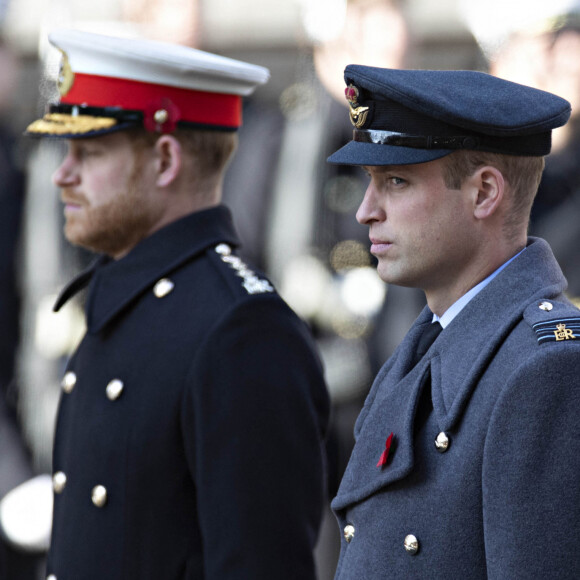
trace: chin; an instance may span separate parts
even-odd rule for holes
[[[77,246],[82,246],[82,238],[77,231],[73,228],[65,227],[64,232],[65,237],[70,244]]]
[[[418,287],[415,280],[409,276],[404,274],[405,273],[397,272],[393,268],[386,265],[381,267],[380,263],[377,268],[377,272],[379,276],[385,283],[399,286],[408,287]]]
[[[84,233],[79,232],[72,229],[65,229],[65,236],[70,244],[90,251],[94,253],[108,253],[103,251],[100,244],[95,239],[88,236]]]
[[[399,277],[391,264],[382,263],[379,261],[377,268],[377,272],[380,278],[385,282],[391,284],[400,284]]]

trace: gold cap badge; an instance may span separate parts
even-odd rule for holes
[[[65,96],[70,90],[74,82],[74,74],[71,67],[67,54],[61,49],[62,57],[60,65],[59,74],[57,80],[57,86],[61,97]]]
[[[359,94],[358,88],[351,84],[345,89],[345,95],[350,107],[350,121],[355,127],[359,129],[363,127],[366,121],[369,109],[368,107],[359,106],[358,102]]]

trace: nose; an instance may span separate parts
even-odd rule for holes
[[[55,185],[60,188],[67,187],[78,184],[80,179],[73,156],[69,152],[63,160],[59,167],[55,171],[52,176],[52,180]]]
[[[374,222],[385,220],[385,213],[378,202],[377,189],[372,178],[367,188],[363,199],[357,211],[356,216],[357,221],[362,225],[369,225]]]

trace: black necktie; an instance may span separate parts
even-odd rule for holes
[[[442,330],[441,324],[437,321],[435,321],[427,325],[419,339],[413,360],[413,365],[417,364],[425,354]]]

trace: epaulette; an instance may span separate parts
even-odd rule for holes
[[[528,306],[524,312],[524,318],[536,333],[536,337],[539,344],[544,344],[550,342],[563,342],[577,340],[580,345],[580,311],[572,303],[546,299],[547,300],[539,300]]]
[[[274,288],[268,280],[259,277],[244,263],[242,259],[232,254],[232,249],[228,244],[220,243],[214,249],[216,253],[220,256],[221,261],[229,265],[242,280],[241,284],[248,294],[256,294],[274,292]]]

